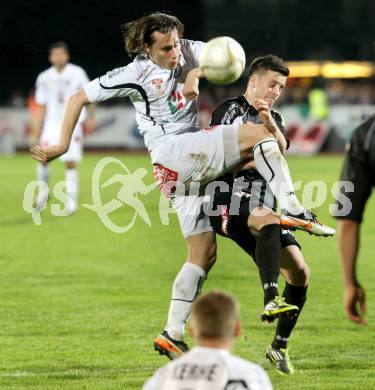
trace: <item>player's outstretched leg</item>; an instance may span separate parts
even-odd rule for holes
[[[159,352],[160,355],[165,355],[171,360],[175,359],[179,357],[188,350],[187,344],[182,341],[175,340],[169,336],[168,331],[164,331],[154,340],[154,346],[155,350]]]
[[[300,203],[295,195],[293,183],[291,177],[287,163],[280,151],[277,143],[274,138],[266,138],[256,144],[253,149],[253,154],[257,169],[267,181],[273,193],[277,199],[280,207],[283,212],[280,219],[282,226],[291,230],[301,230],[319,236],[330,236],[335,234],[335,230],[319,222],[311,211],[304,208]]]
[[[249,219],[249,224],[254,230],[254,224],[259,223],[267,218],[271,222],[260,228],[257,238],[255,250],[255,259],[258,266],[260,278],[262,283],[264,294],[264,307],[261,316],[261,320],[265,322],[273,322],[276,318],[284,316],[294,316],[298,311],[298,307],[287,303],[282,297],[279,297],[278,286],[278,280],[280,272],[281,243],[280,239],[281,235],[281,229],[279,223],[272,223],[278,221],[277,217],[272,213],[262,217],[256,217],[254,213],[255,209]]]
[[[294,215],[287,211],[283,210],[280,216],[280,223],[283,228],[290,230],[298,230],[305,231],[311,234],[318,236],[323,236],[325,237],[334,235],[337,232],[332,228],[323,224],[318,221],[316,215],[307,209],[302,212]]]
[[[204,281],[206,278],[206,272],[200,267],[187,261],[181,269],[174,282],[172,292],[172,297],[169,310],[167,326],[163,332],[155,339],[154,344],[155,349],[162,355],[166,355],[169,359],[174,359],[182,355],[188,349],[187,345],[183,342],[183,336],[185,324],[190,313],[194,301],[200,292]]]
[[[282,374],[288,375],[293,374],[294,369],[289,357],[287,348],[289,338],[295,326],[306,300],[307,286],[301,287],[292,285],[287,282],[284,291],[283,296],[288,303],[296,305],[299,310],[294,317],[283,317],[279,319],[276,330],[274,339],[271,344],[267,349],[266,356],[276,367],[277,371]]]

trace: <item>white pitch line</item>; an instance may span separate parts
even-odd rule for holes
[[[148,368],[142,367],[142,368],[102,369],[97,370],[73,369],[62,371],[37,372],[27,371],[4,372],[0,372],[0,377],[4,378],[8,377],[12,378],[23,377],[47,377],[51,376],[58,377],[62,377],[74,375],[81,376],[96,376],[102,374],[117,374],[133,372],[137,372],[146,371],[150,373],[154,372],[156,369],[156,367]]]

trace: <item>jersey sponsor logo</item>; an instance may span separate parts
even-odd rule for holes
[[[149,65],[146,66],[146,67],[140,74],[137,78],[136,81],[138,82],[143,78],[144,78],[150,69],[151,67],[150,63]]]
[[[232,104],[228,109],[223,118],[222,121],[223,124],[231,124],[236,116],[237,116],[236,109],[236,104]]]
[[[168,105],[170,110],[172,114],[175,114],[178,110],[182,110],[185,104],[186,104],[186,100],[182,93],[181,93],[178,91],[173,91],[168,101]]]
[[[125,67],[120,67],[115,69],[114,69],[111,71],[107,72],[107,76],[109,80],[110,79],[113,78],[117,76],[125,70]]]
[[[172,114],[171,116],[167,118],[167,121],[171,123],[172,122],[176,122],[180,120],[189,114],[189,110],[191,103],[190,101],[187,105],[187,102],[183,94],[177,91],[174,91],[168,100],[168,106]]]

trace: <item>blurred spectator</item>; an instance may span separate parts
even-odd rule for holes
[[[319,79],[320,89],[326,97],[329,105],[338,104],[375,104],[375,80],[367,78],[361,79]],[[302,117],[308,116],[308,97],[316,83],[317,79],[313,78],[290,78],[286,89],[282,96],[278,102],[278,107],[290,104],[297,104],[300,108]],[[234,84],[226,86],[221,86],[215,85],[202,81],[200,89],[200,103],[205,113],[209,112],[220,103],[234,96],[238,96],[242,93],[240,81]],[[14,90],[8,101],[8,105],[12,107],[26,107],[26,100],[19,90]],[[100,105],[107,106],[121,105],[124,106],[132,105],[128,99],[119,98],[101,103]]]
[[[28,121],[26,127],[26,136],[30,145],[37,143],[39,139],[37,128],[37,121],[39,117],[40,113],[40,105],[38,105],[35,99],[35,92],[33,88],[29,93],[27,100],[27,106],[29,114]]]
[[[324,81],[318,77],[308,94],[308,100],[309,104],[310,114],[313,119],[318,121],[323,120],[329,115],[329,106],[328,97],[324,87]]]
[[[11,95],[9,99],[8,104],[11,107],[17,108],[21,108],[25,107],[25,103],[26,103],[25,99],[22,94],[20,90],[16,89],[15,89]]]

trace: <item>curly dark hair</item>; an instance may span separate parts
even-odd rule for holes
[[[122,25],[121,29],[123,36],[126,51],[131,56],[138,54],[145,54],[144,44],[152,45],[154,41],[152,34],[156,31],[163,33],[168,33],[176,28],[180,38],[183,36],[184,26],[180,20],[176,17],[165,13],[156,12]]]
[[[286,63],[280,58],[275,55],[268,54],[264,56],[255,58],[251,64],[249,69],[248,78],[249,78],[255,73],[261,72],[269,70],[277,72],[287,77],[289,76],[289,69]]]

